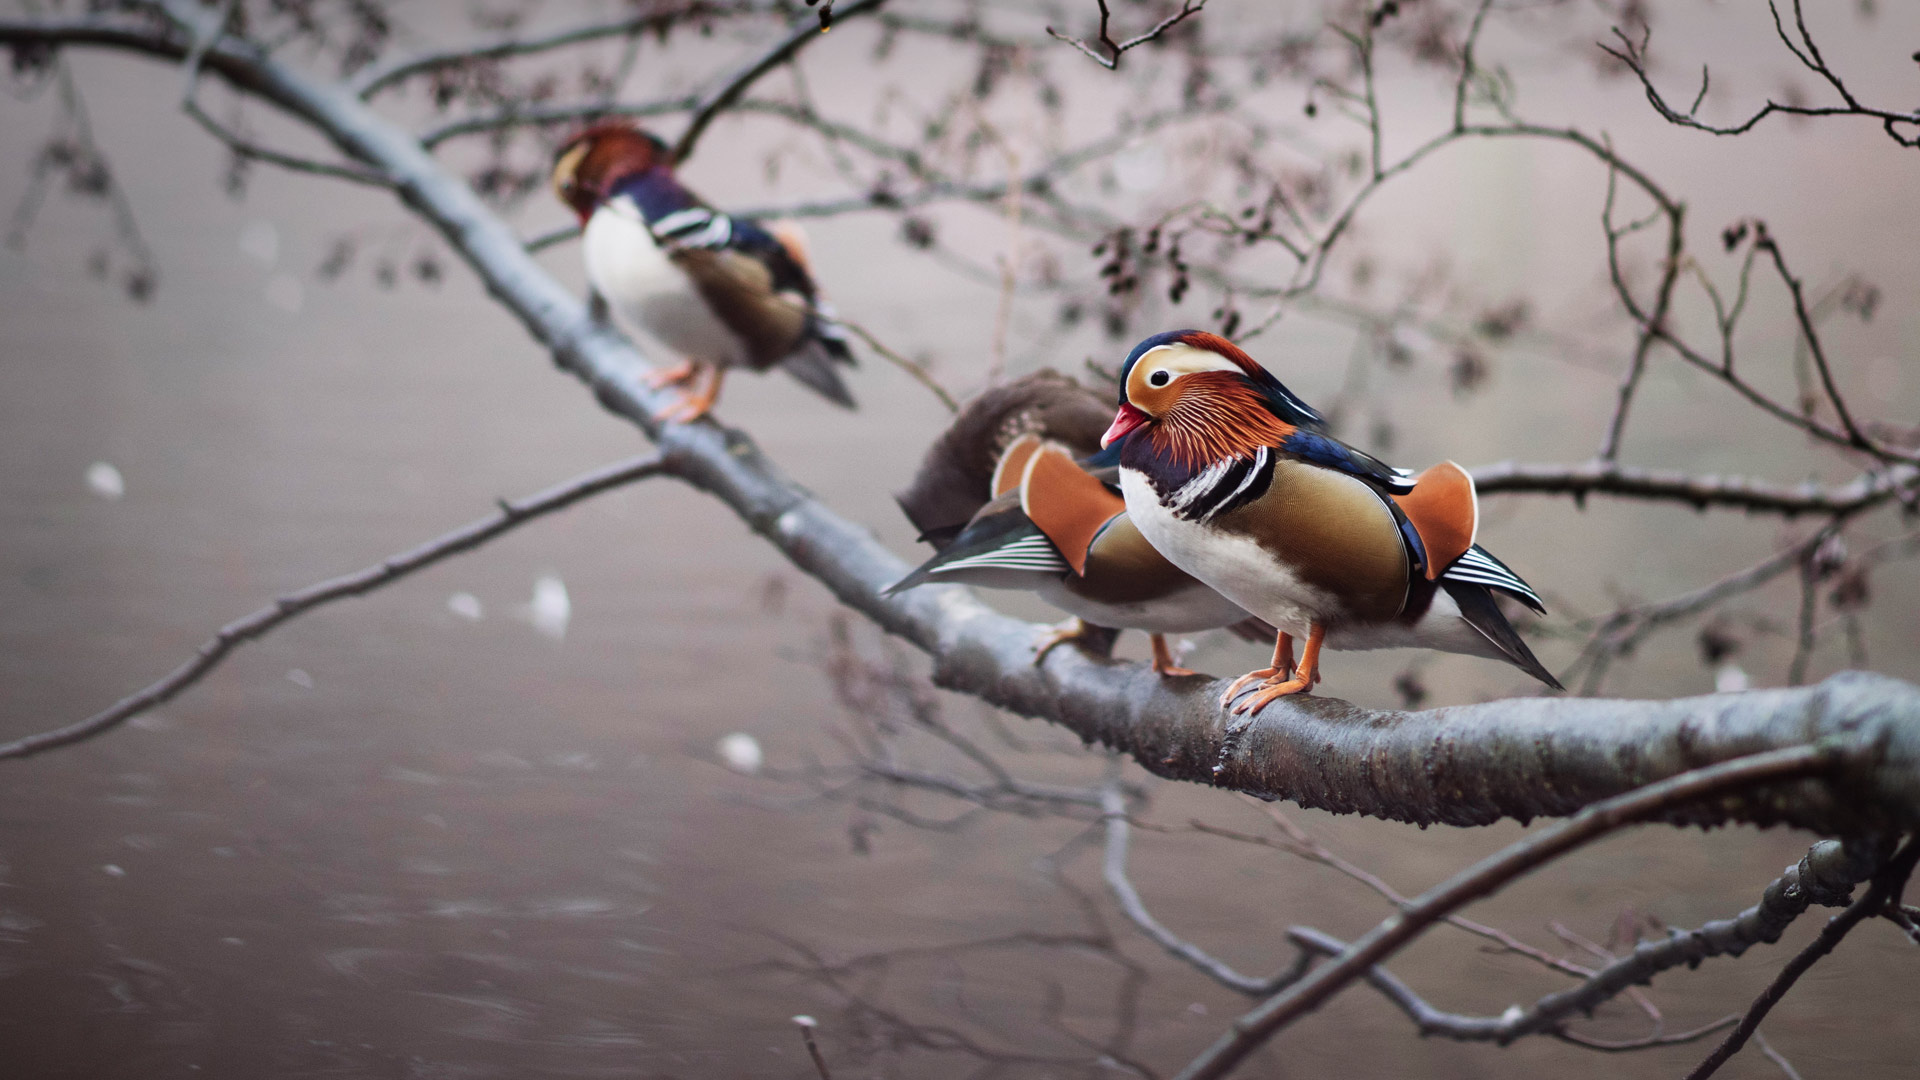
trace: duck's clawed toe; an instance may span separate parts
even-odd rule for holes
[[[1269,680],[1287,673],[1286,669],[1275,667],[1268,667],[1249,672],[1234,680],[1220,698],[1219,705],[1225,709],[1243,689],[1251,682]]]
[[[1257,715],[1259,711],[1276,698],[1306,691],[1310,688],[1310,680],[1297,675],[1284,680],[1268,679],[1256,694],[1234,708],[1235,715]]]

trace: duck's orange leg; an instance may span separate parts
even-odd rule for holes
[[[1152,669],[1161,676],[1179,677],[1196,675],[1196,671],[1177,665],[1163,634],[1151,632],[1150,637],[1153,653]]]
[[[684,400],[663,410],[655,416],[657,420],[690,423],[704,417],[716,403],[727,369],[717,365],[695,365],[708,373],[705,387]]]
[[[684,359],[678,364],[651,372],[644,380],[649,389],[657,390],[672,385],[681,385],[693,378],[698,373],[698,366],[692,359]]]
[[[1036,666],[1043,662],[1048,654],[1058,646],[1070,643],[1078,644],[1087,640],[1093,631],[1091,625],[1076,616],[1064,624],[1051,629],[1036,642],[1033,662]]]
[[[1276,698],[1308,690],[1318,681],[1318,658],[1326,632],[1321,623],[1312,623],[1299,666],[1293,670],[1291,677],[1283,681],[1271,675],[1258,692],[1235,708],[1235,715],[1256,714],[1267,704]]]
[[[1236,679],[1228,688],[1219,701],[1222,708],[1226,707],[1247,684],[1256,680],[1268,680],[1292,671],[1294,667],[1292,636],[1283,631],[1278,633],[1271,666],[1250,672]]]

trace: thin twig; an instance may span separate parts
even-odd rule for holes
[[[693,111],[688,127],[673,147],[674,161],[685,161],[691,156],[698,141],[714,118],[727,108],[757,80],[776,67],[790,60],[806,45],[828,31],[820,19],[811,13],[803,13],[779,42],[728,77],[701,99]],[[840,21],[877,10],[886,0],[855,0],[845,6],[834,9],[833,19]]]
[[[1734,1055],[1757,1030],[1760,1023],[1802,975],[1834,949],[1858,923],[1878,914],[1902,889],[1920,857],[1920,841],[1910,837],[1904,848],[1877,873],[1867,891],[1843,912],[1831,919],[1816,938],[1790,961],[1752,1004],[1740,1022],[1703,1062],[1687,1075],[1686,1080],[1706,1080]]]
[[[870,349],[887,361],[905,372],[938,398],[950,413],[957,413],[960,407],[957,398],[935,378],[924,363],[918,362],[888,347],[862,325],[836,314],[834,321],[854,334]]]
[[[0,743],[0,760],[26,757],[95,737],[170,699],[200,680],[240,644],[260,637],[303,613],[337,600],[366,594],[456,554],[471,550],[520,525],[597,494],[661,473],[667,469],[658,455],[650,454],[595,470],[519,501],[500,500],[498,512],[358,571],[308,586],[225,626],[168,675],[89,718],[58,728]]]
[[[348,83],[348,90],[365,99],[394,84],[420,74],[478,61],[523,56],[611,37],[636,38],[646,31],[664,28],[682,18],[696,14],[704,16],[747,13],[755,9],[742,5],[724,7],[702,0],[668,10],[653,9],[639,15],[631,15],[615,20],[575,26],[536,37],[502,39],[445,49],[432,50],[364,68]]]
[[[1115,42],[1110,33],[1111,14],[1107,0],[1097,0],[1100,16],[1099,32],[1096,41],[1109,51],[1105,57],[1083,41],[1058,32],[1050,25],[1045,28],[1048,35],[1057,40],[1067,43],[1108,70],[1116,70],[1122,54],[1156,39],[1175,26],[1204,9],[1208,0],[1184,0],[1180,10],[1164,19],[1145,32],[1122,42]]]
[[[1722,792],[1813,775],[1833,768],[1841,760],[1838,751],[1822,746],[1804,746],[1759,754],[1684,773],[1594,805],[1464,870],[1427,892],[1348,947],[1341,956],[1236,1020],[1232,1028],[1177,1075],[1177,1080],[1217,1080],[1231,1072],[1244,1058],[1294,1020],[1311,1011],[1461,905],[1491,893],[1527,871],[1660,810]]]
[[[832,1080],[829,1068],[817,1044],[814,1033],[817,1022],[812,1016],[798,1015],[793,1018],[793,1022],[800,1030],[804,1042],[820,1080]]]

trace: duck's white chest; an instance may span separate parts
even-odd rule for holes
[[[1173,564],[1208,585],[1245,610],[1290,633],[1303,636],[1319,612],[1330,610],[1332,598],[1303,581],[1272,553],[1248,537],[1177,518],[1161,501],[1144,473],[1123,467],[1119,477],[1129,516],[1146,539]]]
[[[587,277],[623,324],[680,357],[716,364],[738,364],[746,358],[742,341],[714,313],[683,270],[674,264],[656,240],[631,200],[623,197],[598,209],[588,220],[582,240]]]

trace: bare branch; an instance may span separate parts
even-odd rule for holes
[[[1593,805],[1477,863],[1430,890],[1345,949],[1335,961],[1316,970],[1235,1021],[1232,1029],[1185,1067],[1175,1080],[1216,1080],[1229,1074],[1244,1058],[1294,1020],[1317,1007],[1460,906],[1490,894],[1524,873],[1624,826],[1652,817],[1670,808],[1759,782],[1816,775],[1835,768],[1839,757],[1831,750],[1815,746],[1759,754],[1684,773]]]
[[[1706,1080],[1742,1047],[1771,1009],[1812,966],[1831,952],[1850,931],[1861,922],[1879,914],[1893,897],[1897,897],[1920,858],[1920,842],[1910,837],[1904,848],[1877,874],[1868,890],[1842,913],[1832,918],[1817,937],[1788,963],[1749,1008],[1739,1023],[1703,1062],[1687,1075],[1686,1080]]]
[[[1165,18],[1143,33],[1121,42],[1116,42],[1111,35],[1110,25],[1111,15],[1107,0],[1096,0],[1100,14],[1099,32],[1096,41],[1107,50],[1107,55],[1103,55],[1085,42],[1058,32],[1050,25],[1046,27],[1046,33],[1052,38],[1067,43],[1108,70],[1117,70],[1120,58],[1124,53],[1158,38],[1174,27],[1204,9],[1208,0],[1183,0],[1180,10]]]
[[[1720,507],[1793,516],[1804,514],[1845,518],[1893,501],[1910,502],[1920,495],[1920,468],[1904,464],[1866,473],[1844,485],[1829,487],[1808,483],[1793,487],[1771,485],[1745,477],[1699,476],[1671,470],[1643,469],[1606,461],[1567,466],[1505,462],[1472,470],[1480,494],[1517,493],[1567,494],[1582,502],[1591,494],[1683,503],[1699,510]]]
[[[348,89],[365,100],[392,85],[420,74],[483,60],[494,60],[534,54],[611,37],[635,37],[649,30],[661,30],[690,15],[743,13],[751,9],[744,6],[718,7],[703,0],[664,10],[656,9],[614,20],[576,26],[535,37],[514,37],[419,53],[364,68],[348,83]]]
[[[182,22],[193,39],[183,64],[182,110],[203,129],[225,144],[242,159],[263,161],[291,170],[378,186],[392,186],[386,176],[358,164],[337,164],[318,161],[270,149],[253,142],[215,120],[200,104],[197,96],[201,66],[209,50],[225,36],[237,5],[237,0],[227,0],[219,8],[197,13],[192,22]]]
[[[778,43],[739,69],[702,97],[694,109],[688,127],[673,147],[674,161],[685,161],[690,157],[704,131],[716,116],[727,108],[756,81],[771,70],[790,60],[806,45],[828,31],[825,18],[805,13]],[[877,10],[886,0],[856,0],[834,11],[831,18],[840,21]]]
[[[1744,120],[1731,125],[1715,125],[1699,120],[1695,114],[1707,90],[1705,68],[1700,92],[1691,109],[1683,113],[1675,110],[1655,87],[1648,72],[1644,42],[1637,45],[1616,27],[1614,33],[1619,42],[1619,48],[1602,43],[1599,47],[1622,62],[1638,78],[1651,105],[1669,123],[1721,136],[1738,136],[1751,130],[1774,114],[1808,117],[1856,116],[1879,120],[1887,136],[1902,147],[1920,148],[1920,134],[1902,135],[1901,125],[1920,125],[1920,110],[1904,113],[1861,104],[1824,60],[1806,25],[1801,0],[1794,0],[1793,6],[1800,43],[1796,43],[1787,33],[1774,0],[1768,2],[1778,36],[1801,64],[1829,83],[1844,100],[1841,106],[1805,106],[1768,101]]]
[[[1123,913],[1149,938],[1168,952],[1225,986],[1250,995],[1266,994],[1298,977],[1303,968],[1268,978],[1260,978],[1243,974],[1199,947],[1178,937],[1156,919],[1146,907],[1127,874],[1130,829],[1124,800],[1117,788],[1110,786],[1103,794],[1102,807],[1106,836],[1103,877]]]
[[[452,556],[473,549],[525,523],[592,496],[666,471],[660,457],[647,455],[596,470],[522,500],[500,502],[498,512],[366,568],[308,586],[221,628],[186,661],[166,676],[87,719],[60,728],[0,743],[0,760],[26,757],[95,737],[172,698],[203,678],[240,644],[257,639],[306,612],[347,597],[364,595]]]

